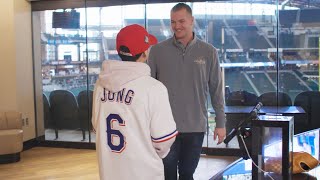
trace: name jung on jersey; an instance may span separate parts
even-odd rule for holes
[[[128,90],[125,89],[127,88],[124,88],[121,90],[117,92],[112,92],[104,88],[103,95],[103,97],[101,99],[102,102],[108,102],[106,101],[113,102],[124,103],[128,105],[130,105],[133,99],[134,95],[134,91],[130,89]]]

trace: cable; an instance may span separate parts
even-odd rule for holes
[[[265,173],[267,173],[265,174],[273,180],[275,179],[271,178],[273,177],[268,174],[270,173],[265,171],[257,165],[256,164],[251,157],[248,150],[245,142],[244,141],[242,134],[239,134],[239,135],[241,138],[243,144],[245,148],[247,154],[249,158],[250,159],[251,159],[253,165],[259,169],[261,171]]]

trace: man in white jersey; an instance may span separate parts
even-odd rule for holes
[[[164,169],[162,160],[168,153],[177,133],[176,126],[173,117],[166,87],[160,82],[154,79],[150,75],[150,67],[145,63],[149,54],[148,50],[150,46],[156,44],[157,40],[154,36],[150,34],[141,26],[135,24],[122,28],[117,36],[116,42],[117,52],[123,61],[110,60],[104,61],[102,65],[102,70],[95,85],[93,100],[93,109],[92,122],[93,126],[96,131],[96,147],[98,156],[100,180],[124,180],[128,179],[133,180],[164,180]]]

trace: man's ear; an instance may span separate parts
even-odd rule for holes
[[[149,54],[148,50],[147,50],[143,52],[142,55],[145,59],[146,58],[148,57],[148,52]]]
[[[147,57],[147,52],[146,51],[142,53],[142,55],[143,57]]]
[[[148,51],[144,51],[143,53],[142,51],[140,58],[136,61],[139,62],[146,62],[148,57]]]

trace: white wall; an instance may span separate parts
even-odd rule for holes
[[[22,112],[24,119],[28,118],[28,125],[24,127],[24,141],[35,138],[35,123],[34,106],[33,85],[32,50],[31,16],[31,4],[25,0],[1,0],[0,3],[0,67],[0,110],[16,110]]]
[[[1,54],[0,61],[0,81],[1,85],[0,92],[0,109],[17,109],[17,102],[16,91],[17,87],[16,82],[17,75],[16,74],[16,62],[15,47],[14,26],[14,22],[13,1],[0,1],[0,56]]]

